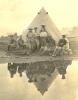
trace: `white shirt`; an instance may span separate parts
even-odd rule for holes
[[[41,32],[40,35],[42,37],[47,37],[47,32]]]

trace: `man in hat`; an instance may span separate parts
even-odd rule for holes
[[[56,56],[58,51],[60,53],[57,55],[61,55],[59,54],[63,52],[61,51],[70,51],[69,46],[69,41],[66,36],[67,35],[62,35],[62,37],[59,41],[54,51],[52,56]]]

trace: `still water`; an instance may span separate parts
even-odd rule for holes
[[[71,66],[70,64],[67,69],[66,79],[62,80],[64,79],[61,79],[61,75],[57,75],[57,77],[55,79],[50,85],[48,89],[43,96],[41,94],[34,83],[33,82],[31,83],[28,82],[28,78],[25,72],[24,71],[22,77],[19,76],[19,73],[16,73],[12,79],[10,76],[10,75],[9,71],[7,67],[8,64],[7,63],[5,64],[0,64],[0,100],[78,100],[78,61],[73,61]]]

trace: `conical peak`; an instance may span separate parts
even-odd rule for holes
[[[41,8],[41,9],[38,14],[48,14],[48,12],[43,8],[45,7]]]

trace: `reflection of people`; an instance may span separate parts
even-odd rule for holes
[[[14,64],[9,63],[8,64],[8,69],[10,73],[12,79],[14,75],[15,73],[16,75],[17,67],[15,63],[12,63]]]
[[[55,49],[53,53],[53,56],[55,56],[59,53],[58,52],[61,53],[64,51],[70,52],[68,51],[70,51],[69,46],[69,41],[66,37],[66,35],[62,35],[62,37],[59,41],[58,44]],[[61,54],[59,54],[59,55],[60,55]]]
[[[22,76],[22,71],[23,73],[25,69],[26,71],[26,63],[21,63],[23,64],[18,64],[18,72],[20,76],[21,78]]]
[[[22,76],[22,72],[24,71],[23,66],[19,66],[18,68],[18,72],[20,76],[21,78]]]
[[[26,74],[29,79],[28,82],[37,82],[38,81],[38,77],[45,76],[50,77],[54,71],[55,69],[55,67],[51,65],[53,64],[51,63],[47,62],[49,63],[42,62],[38,62],[36,63],[31,63],[26,69]],[[45,80],[45,78],[42,79]]]
[[[62,79],[65,79],[66,69],[62,67],[58,68],[59,75],[60,73],[62,75]]]

